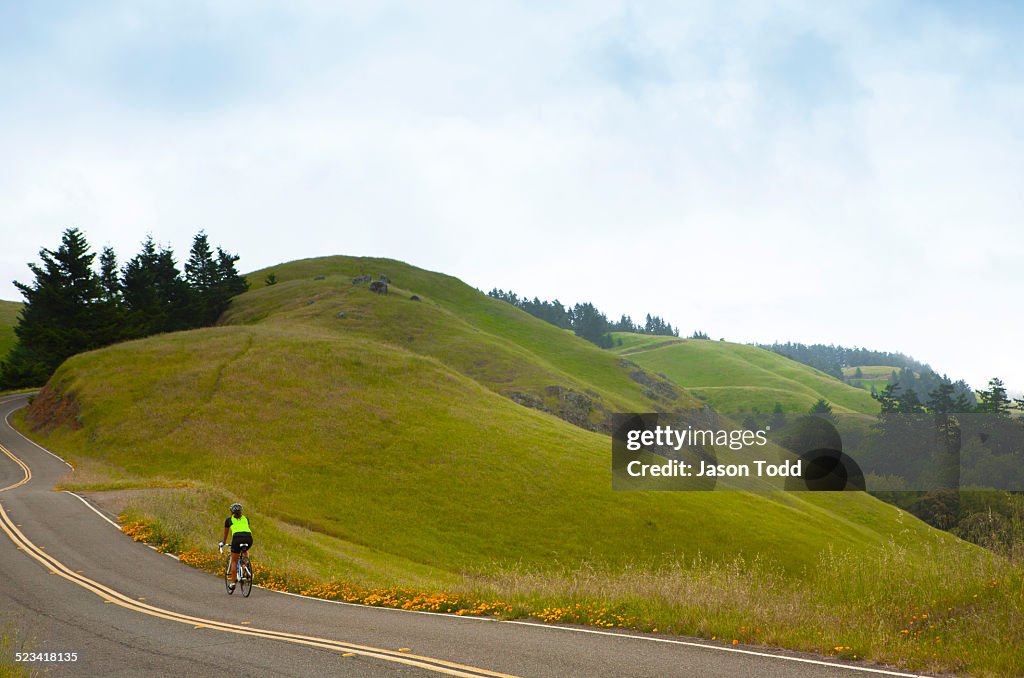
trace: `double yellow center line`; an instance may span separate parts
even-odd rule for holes
[[[30,468],[21,460],[0,444],[0,450],[10,458],[22,469],[24,477],[19,481],[0,489],[0,492],[14,489],[29,482],[32,476]]]
[[[51,572],[96,594],[106,602],[154,617],[191,625],[197,629],[211,629],[235,634],[276,640],[411,666],[442,674],[467,678],[516,678],[508,674],[500,673],[439,659],[317,637],[249,627],[182,614],[143,603],[75,572],[31,542],[11,520],[0,504],[0,527],[17,546]],[[29,467],[1,444],[0,450],[22,469],[24,477],[21,481],[0,489],[0,492],[11,490],[28,482],[32,476]]]

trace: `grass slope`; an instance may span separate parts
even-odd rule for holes
[[[996,671],[1021,667],[984,629],[1024,627],[1018,612],[1002,603],[990,580],[1019,594],[1020,586],[995,558],[864,494],[612,492],[609,437],[569,423],[559,404],[584,395],[590,404],[585,425],[597,425],[606,408],[642,409],[695,403],[682,389],[664,396],[664,383],[630,364],[689,343],[705,344],[707,360],[742,347],[690,341],[622,356],[595,348],[451,278],[392,261],[336,257],[274,267],[279,284],[255,288],[238,298],[221,326],[129,342],[73,357],[62,366],[22,420],[43,443],[76,463],[72,485],[96,491],[133,488],[125,514],[154,524],[175,549],[209,548],[231,500],[243,501],[256,527],[260,563],[315,578],[487,592],[514,601],[546,620],[579,621],[574,602],[601,604],[587,622],[641,625],[828,652],[841,639],[861,653],[920,666],[963,667],[962,648],[989,643],[973,661]],[[941,654],[905,643],[903,613],[923,604],[971,615],[971,630],[948,633]],[[364,272],[391,276],[393,294],[377,296],[349,279]],[[749,373],[757,358],[736,360]],[[879,579],[880,563],[897,571]]]
[[[290,263],[248,275],[256,288],[237,299],[223,319],[223,323],[304,328],[338,338],[364,338],[430,357],[494,391],[528,405],[551,412],[589,428],[607,430],[608,415],[613,412],[690,409],[701,406],[692,396],[665,380],[507,304],[490,298],[453,277],[420,269],[394,260],[344,257],[328,257]],[[375,277],[385,273],[392,281],[388,296],[371,294],[365,285],[352,285],[352,279],[365,273]],[[279,282],[272,286],[259,286],[269,272],[273,272]]]
[[[10,350],[16,342],[16,336],[13,330],[17,324],[20,311],[22,307],[21,303],[0,300],[0,363],[4,360]]]
[[[756,409],[769,413],[777,401],[788,412],[805,412],[820,398],[827,399],[836,413],[876,413],[879,404],[867,392],[850,386],[822,372],[769,351],[752,346],[725,342],[615,333],[615,339],[624,342],[613,350],[648,370],[663,374],[721,412],[736,413]]]
[[[897,523],[898,510],[859,494],[824,496],[789,494],[758,496],[740,493],[611,492],[609,438],[513,403],[437,361],[390,345],[355,337],[339,340],[325,334],[271,326],[215,328],[155,337],[77,356],[66,363],[50,383],[53,390],[73,397],[79,408],[71,421],[44,434],[47,443],[76,460],[92,458],[121,478],[140,478],[170,486],[183,481],[217,492],[236,495],[263,519],[299,526],[400,562],[421,563],[445,572],[483,571],[507,561],[538,568],[556,558],[562,563],[594,560],[619,566],[639,560],[667,561],[698,552],[716,560],[757,553],[793,572],[812,565],[826,545],[862,551],[895,540],[907,546],[952,544],[954,540],[915,521]],[[336,566],[353,577],[366,571],[340,563]]]

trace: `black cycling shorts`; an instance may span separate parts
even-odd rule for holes
[[[252,533],[241,532],[240,533],[236,533],[232,536],[231,547],[231,553],[240,553],[244,544],[246,548],[251,548],[253,542]]]

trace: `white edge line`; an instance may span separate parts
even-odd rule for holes
[[[64,490],[63,492],[68,494],[78,499],[100,517],[119,531],[123,532],[122,527],[105,515],[81,496],[72,491]],[[171,553],[165,553],[162,554],[176,560],[180,560],[178,556]],[[147,547],[159,552],[157,548],[152,545],[146,544]]]
[[[119,531],[122,531],[121,526],[116,523],[93,506],[83,497],[71,491],[65,490],[63,492],[68,494],[78,499],[90,509],[108,523],[114,527]]]
[[[25,436],[11,425],[9,420],[10,416],[20,408],[16,408],[7,414],[4,420],[6,425],[15,433],[33,446],[57,459],[65,464],[69,469],[74,470],[73,465],[63,458],[49,450],[44,448]],[[4,401],[0,404],[5,404],[9,401]]]
[[[749,655],[817,665],[905,678],[927,678],[926,674],[916,674],[897,672],[885,669],[867,667],[770,653],[702,643],[697,642],[613,632],[594,629],[585,629],[524,621],[510,620],[503,620],[502,623],[513,624],[580,633],[644,640],[667,644],[673,644]]]
[[[512,624],[571,632],[615,637],[700,648],[810,664],[904,678],[927,678],[926,674],[911,674],[876,668],[783,655],[698,642],[623,633],[571,627],[516,620],[506,620],[484,617],[374,606],[351,602],[325,599],[284,591],[269,589],[256,585],[256,587],[275,593],[298,598],[309,601],[386,611],[410,613],[433,616],[448,617],[470,621]]]
[[[386,610],[483,622],[493,622],[519,625],[552,630],[607,636],[714,650],[780,660],[796,662],[902,678],[923,678],[924,674],[914,674],[799,657],[795,657],[697,642],[588,629],[584,629],[533,622],[512,620],[503,620],[476,616],[371,606],[343,601],[330,600],[297,594],[292,592],[263,589],[276,593],[311,601],[378,610]],[[75,497],[104,520],[120,531],[121,527],[94,507],[83,497],[73,492],[65,490],[64,492]],[[28,439],[9,424],[10,412],[4,422],[20,436],[41,450],[59,459],[71,467],[64,459]],[[169,557],[180,560],[175,554],[165,553]],[[147,545],[156,552],[155,547]]]

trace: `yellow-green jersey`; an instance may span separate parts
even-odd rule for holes
[[[251,534],[251,531],[248,519],[245,515],[238,517],[231,515],[226,519],[224,526],[230,530],[232,537],[236,534],[243,533]]]

